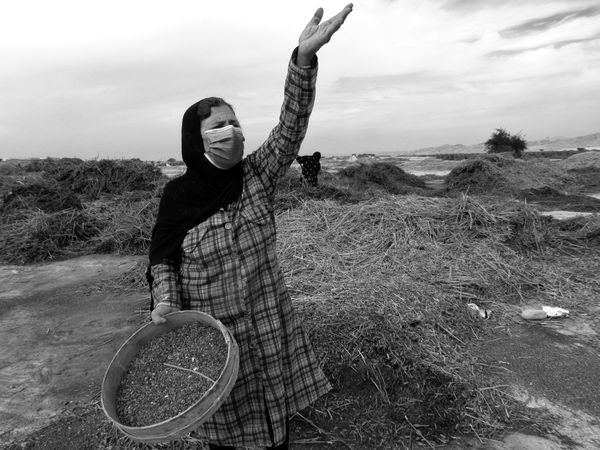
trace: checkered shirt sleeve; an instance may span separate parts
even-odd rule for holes
[[[278,181],[283,176],[298,154],[302,142],[306,133],[315,98],[315,88],[318,70],[316,61],[316,57],[313,65],[308,68],[300,68],[294,63],[297,52],[295,49],[288,67],[288,74],[284,89],[284,101],[280,113],[279,122],[259,149],[247,157],[248,161],[264,185],[269,196],[273,196]]]
[[[168,260],[164,260],[163,263],[155,265],[151,267],[151,273],[154,279],[152,286],[152,294],[155,305],[159,303],[165,303],[172,307],[181,309],[181,290],[180,275],[178,270],[172,262]]]

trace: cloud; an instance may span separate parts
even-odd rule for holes
[[[500,50],[489,52],[484,56],[491,58],[500,58],[509,57],[530,52],[551,48],[556,50],[570,45],[574,45],[596,41],[600,40],[600,33],[596,35],[588,38],[561,40],[547,44],[529,47],[512,49]]]
[[[455,78],[446,76],[447,74],[432,70],[428,71],[420,71],[374,76],[341,77],[335,82],[334,89],[334,93],[338,95],[350,96],[354,96],[359,98],[367,96],[372,98],[373,93],[379,92],[383,98],[396,98],[405,95],[430,94],[443,93],[459,89]]]
[[[460,12],[468,12],[493,8],[497,8],[513,4],[521,5],[529,3],[535,4],[539,4],[539,0],[495,0],[493,3],[488,0],[441,0],[441,6],[443,9]]]
[[[583,9],[563,12],[539,18],[532,19],[521,23],[517,25],[505,28],[500,31],[500,36],[504,38],[517,38],[526,35],[542,32],[567,22],[582,18],[592,17],[600,14],[600,7],[589,7]]]

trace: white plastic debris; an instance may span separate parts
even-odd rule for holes
[[[529,306],[522,309],[521,317],[526,320],[543,320],[549,318],[565,317],[569,315],[569,311],[565,309],[559,307],[545,306]]]
[[[524,308],[521,313],[521,317],[526,320],[543,320],[547,318],[547,314],[544,310],[536,308]]]
[[[565,309],[559,307],[543,306],[542,305],[542,310],[546,313],[549,318],[558,317],[568,316],[569,315],[569,311]]]
[[[471,303],[467,304],[468,309],[469,308],[474,312],[478,314],[481,318],[488,319],[490,316],[491,312],[492,311],[481,308],[477,305],[474,303]]]

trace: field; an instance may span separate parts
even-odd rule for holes
[[[318,187],[307,186],[294,166],[280,183],[276,199],[279,256],[294,303],[335,390],[292,420],[292,449],[455,448],[508,448],[512,438],[533,443],[531,448],[593,448],[599,444],[600,395],[596,388],[600,367],[600,200],[592,195],[600,193],[600,152],[588,151],[559,160],[543,158],[519,160],[497,155],[481,155],[461,161],[364,157],[355,161],[325,160]],[[94,299],[121,298],[120,306],[137,312],[113,326],[125,336],[148,319],[144,270],[151,229],[166,176],[156,165],[138,160],[92,161],[60,159],[0,163],[0,262],[8,273],[60,265],[76,270],[84,257],[110,258],[111,275],[79,282],[77,293]],[[104,418],[96,394],[111,353],[104,350],[103,355],[86,363],[95,370],[89,389],[73,407],[44,418],[37,429],[18,434],[9,428],[0,429],[0,442],[12,448],[148,448],[124,439]],[[550,305],[570,310],[569,317],[533,322],[522,320],[520,313],[525,306]],[[4,309],[0,320],[16,317],[21,297],[30,305],[33,294],[10,297],[10,292],[0,297]],[[16,382],[0,394],[17,407],[20,398],[35,401],[37,393],[24,398]],[[203,448],[193,436],[159,448]],[[560,210],[589,214],[559,221],[551,213]],[[37,378],[40,393],[51,392],[55,381]],[[0,369],[5,383],[10,370],[12,355]],[[120,271],[114,261],[127,261]]]

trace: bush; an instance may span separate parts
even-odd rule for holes
[[[488,153],[512,153],[516,158],[520,158],[527,147],[526,141],[522,138],[520,134],[512,135],[502,128],[497,128],[490,138],[484,143]]]

